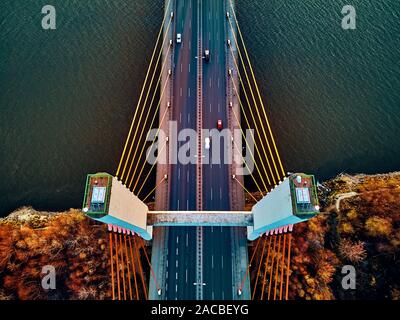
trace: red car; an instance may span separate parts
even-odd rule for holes
[[[218,130],[222,130],[222,120],[218,119],[220,120],[217,120],[217,128]]]

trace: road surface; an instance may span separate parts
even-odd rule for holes
[[[203,128],[208,129],[216,128],[217,119],[221,119],[225,128],[227,123],[227,112],[226,89],[227,73],[225,61],[226,57],[226,38],[225,1],[205,0],[200,1],[200,12],[198,12],[198,0],[175,0],[175,28],[174,51],[172,120],[177,121],[178,131],[185,128],[196,129],[197,59],[203,59]],[[169,300],[195,299],[196,265],[196,227],[168,227],[168,243],[165,298]],[[232,285],[231,228],[225,227],[204,227],[203,239],[203,299],[232,299]],[[208,164],[203,166],[203,210],[230,210],[229,191],[229,177],[228,164]],[[190,164],[184,165],[179,163],[171,166],[170,189],[170,210],[196,210],[196,164]],[[206,63],[203,57],[197,57],[198,51],[198,16],[201,17],[203,49],[210,49],[211,59]],[[176,33],[182,33],[182,43],[176,44]],[[223,144],[220,151],[223,155]],[[207,149],[202,152],[212,152]]]

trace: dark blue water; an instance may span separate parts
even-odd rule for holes
[[[41,8],[47,1],[3,0],[0,5],[0,124],[0,216],[22,205],[32,205],[40,209],[60,210],[81,205],[85,173],[101,171],[115,172],[132,116],[162,16],[162,1],[92,0],[55,0],[51,3],[58,9],[57,31],[44,31],[41,27]],[[240,0],[238,4],[238,17],[262,92],[276,140],[287,170],[315,173],[322,180],[343,172],[382,172],[400,169],[400,42],[400,3],[396,0],[352,0],[357,12],[357,31],[341,30],[341,9],[346,2],[321,0],[295,1],[272,0],[268,1]]]

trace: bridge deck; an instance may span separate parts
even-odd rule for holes
[[[244,227],[253,225],[253,216],[251,212],[242,212],[220,211],[199,212],[197,211],[171,211],[169,212],[149,212],[147,218],[147,224],[155,226],[178,226],[176,225],[185,226],[242,226]]]

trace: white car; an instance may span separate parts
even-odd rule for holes
[[[205,51],[205,60],[207,63],[210,59],[210,52],[207,48]]]
[[[209,137],[206,137],[205,140],[205,149],[208,149],[206,150],[210,149],[210,145],[211,141]]]
[[[176,41],[177,43],[181,43],[182,41],[182,37],[181,33],[178,33],[177,36]]]

